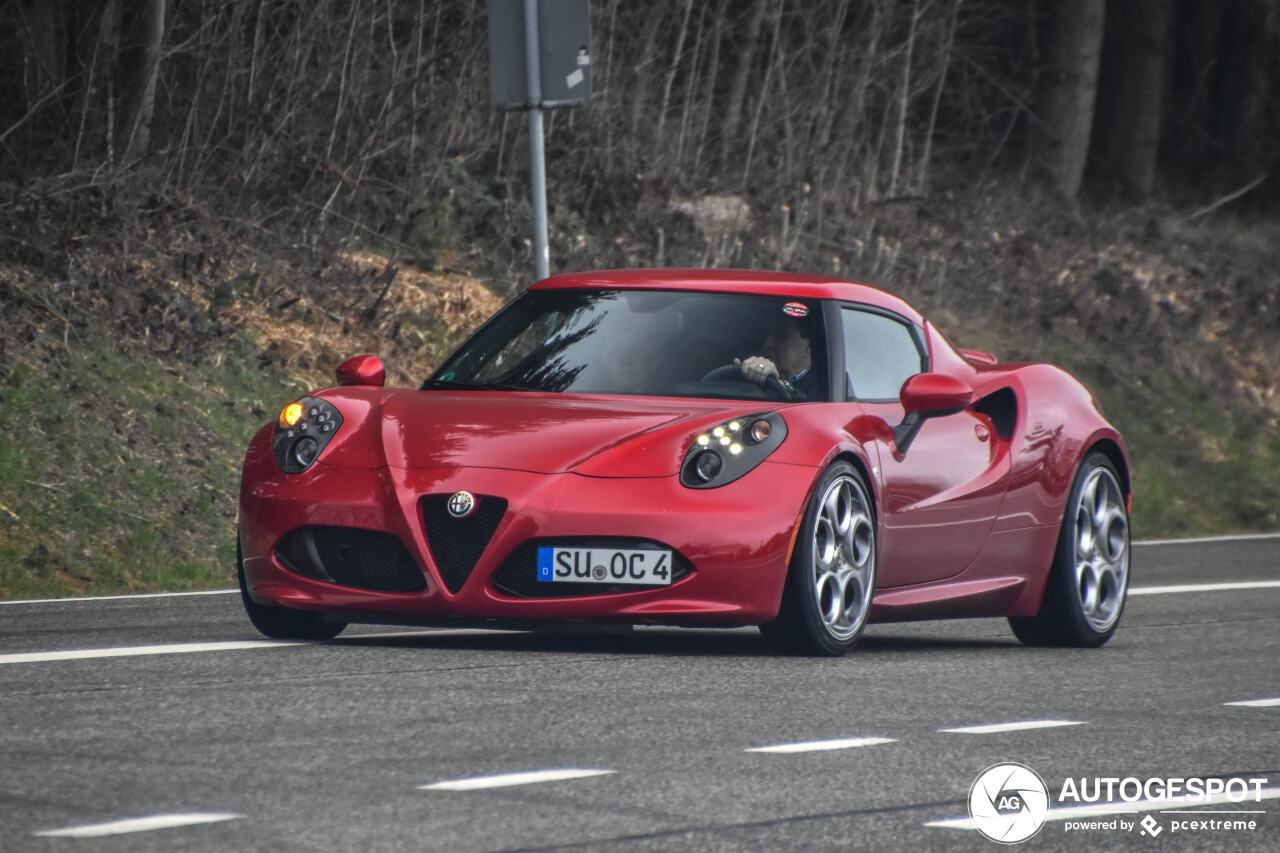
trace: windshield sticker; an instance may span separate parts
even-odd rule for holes
[[[783,306],[783,312],[790,317],[799,318],[807,316],[809,312],[808,307],[801,303],[791,302]]]

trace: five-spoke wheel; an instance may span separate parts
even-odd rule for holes
[[[784,650],[807,654],[840,655],[854,646],[866,624],[875,587],[877,552],[875,525],[870,494],[860,474],[849,463],[837,462],[827,470],[815,491],[804,518],[785,585],[779,618],[761,628],[766,637]]]
[[[1064,518],[1055,558],[1039,612],[1033,617],[1013,617],[1009,620],[1017,637],[1029,645],[1062,645],[1095,647],[1104,644],[1114,632],[1124,606],[1129,581],[1130,551],[1129,511],[1126,496],[1113,463],[1103,454],[1096,452],[1087,455],[1076,476]]]

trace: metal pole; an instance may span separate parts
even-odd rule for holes
[[[549,277],[549,257],[543,119],[541,105],[542,97],[540,79],[538,16],[538,0],[524,0],[526,66],[532,165],[531,163],[534,222],[534,244],[537,281]]]

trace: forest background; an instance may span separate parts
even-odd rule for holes
[[[604,267],[737,266],[824,273],[874,282],[916,303],[962,345],[993,350],[1005,360],[1056,360],[1089,381],[1125,434],[1136,462],[1135,533],[1140,537],[1280,529],[1280,37],[1280,1],[1255,0],[591,0],[593,99],[590,108],[547,113],[552,272]],[[496,112],[489,103],[486,4],[422,0],[0,0],[0,597],[227,585],[232,580],[239,463],[250,435],[295,395],[329,383],[335,364],[358,351],[383,355],[393,384],[416,384],[467,331],[533,278],[527,126],[523,113]]]

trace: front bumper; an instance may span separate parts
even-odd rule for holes
[[[570,473],[549,475],[483,468],[346,468],[318,463],[304,475],[284,475],[266,455],[250,451],[241,488],[240,533],[247,590],[258,603],[332,613],[350,621],[419,623],[429,617],[506,620],[558,619],[696,625],[741,625],[768,622],[777,614],[795,531],[817,471],[799,466],[764,462],[747,477],[716,490],[689,490],[676,478],[591,478]],[[518,597],[495,587],[495,575],[525,543],[574,539],[644,541],[672,548],[686,564],[686,574],[666,587],[558,597]],[[300,529],[329,527],[390,533],[402,543],[426,581],[422,589],[406,592],[381,592],[322,581],[289,570],[278,552],[282,540]],[[507,505],[469,574],[437,564],[424,517],[424,497],[449,495],[461,489]]]

